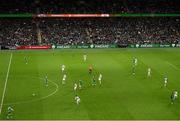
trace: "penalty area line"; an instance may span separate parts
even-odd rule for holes
[[[9,75],[10,68],[12,59],[12,54],[13,56],[12,52],[9,60],[8,68],[6,76],[6,78],[4,86],[3,93],[0,106],[0,115],[1,115],[3,104],[4,99],[6,91],[7,84]]]
[[[173,68],[177,70],[180,70],[180,68],[179,68],[173,64],[168,61],[167,60],[167,64],[171,66]]]

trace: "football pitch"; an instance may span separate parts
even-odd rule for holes
[[[81,120],[133,120],[173,120],[180,119],[180,101],[179,97],[172,105],[170,98],[172,91],[177,90],[180,94],[180,49],[176,48],[168,49],[80,49],[48,50],[16,51],[0,51],[0,106],[1,110],[0,119],[6,119],[8,106],[11,106],[14,110],[12,119],[19,120]],[[66,84],[62,86],[62,81],[63,75],[61,71],[61,67],[62,63],[66,66],[65,71],[67,75]],[[84,82],[81,90],[79,89],[75,92],[73,88],[75,81],[77,84],[80,79]],[[132,65],[133,57],[138,58],[138,64],[135,69],[135,75],[132,74]],[[76,93],[81,99],[80,105],[77,105],[74,99]],[[147,78],[147,70],[150,66],[152,70],[152,76]],[[168,76],[168,82],[167,87],[164,87],[164,76]],[[97,82],[96,86],[92,86],[91,82],[93,75]],[[44,80],[46,73],[48,77],[48,86],[45,87]],[[98,77],[101,72],[102,76],[102,84],[98,84]],[[93,67],[92,75],[88,73],[88,68],[91,64]],[[83,62],[83,55],[87,54],[87,61]],[[27,63],[26,65],[25,58],[27,58]]]

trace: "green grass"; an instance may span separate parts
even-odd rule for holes
[[[100,120],[131,119],[131,120],[138,119],[154,119],[152,120],[163,119],[169,120],[176,119],[180,119],[180,98],[177,99],[174,105],[170,104],[170,97],[171,93],[175,88],[180,94],[180,49],[91,49],[73,49],[69,50],[59,50],[51,51],[53,50],[37,51],[0,51],[0,100],[1,100],[9,62],[10,54],[13,53],[12,61],[3,105],[2,112],[0,119],[6,119],[7,109],[8,106],[12,106],[15,110],[13,119],[34,120],[42,120],[69,119],[76,120],[80,119],[89,120],[102,119]],[[81,102],[79,106],[75,105],[74,98],[75,94],[73,90],[73,86],[74,82],[80,79],[84,80],[84,86],[82,90],[77,92],[81,99]],[[100,72],[103,76],[103,81],[102,86],[96,85],[95,87],[91,86],[91,77],[88,73],[88,66],[92,64],[94,68],[93,73],[97,79]],[[61,83],[62,75],[60,65],[65,63],[66,67],[67,79],[67,84],[63,86]],[[134,77],[131,73],[132,67],[132,57],[138,57],[138,65],[136,69],[136,74]],[[167,74],[169,81],[167,88],[163,87],[163,75]],[[45,87],[43,79],[46,73],[50,81],[48,87]],[[152,77],[147,79],[147,68],[152,67]],[[87,52],[88,58],[87,62],[83,62],[83,54]],[[28,63],[26,66],[24,59],[26,55],[28,58]],[[37,96],[31,96],[34,92]]]

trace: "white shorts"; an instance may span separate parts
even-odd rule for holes
[[[77,104],[80,103],[80,99],[77,99]]]

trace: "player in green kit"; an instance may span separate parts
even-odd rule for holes
[[[133,65],[132,68],[132,74],[135,75],[135,65]]]
[[[9,106],[7,109],[7,119],[12,119],[13,118],[13,114],[14,110],[13,108]]]
[[[92,82],[92,86],[96,86],[96,81],[94,76],[93,75]]]
[[[132,61],[134,66],[135,64],[135,57],[134,56]]]
[[[45,80],[45,86],[48,86],[48,78],[47,73],[44,80]]]
[[[173,91],[171,95],[171,104],[175,104],[174,103],[178,96],[178,92],[177,91]]]
[[[83,81],[81,80],[79,80],[79,89],[82,89]]]
[[[28,64],[28,60],[26,55],[25,57],[24,60],[25,58],[25,63]]]

